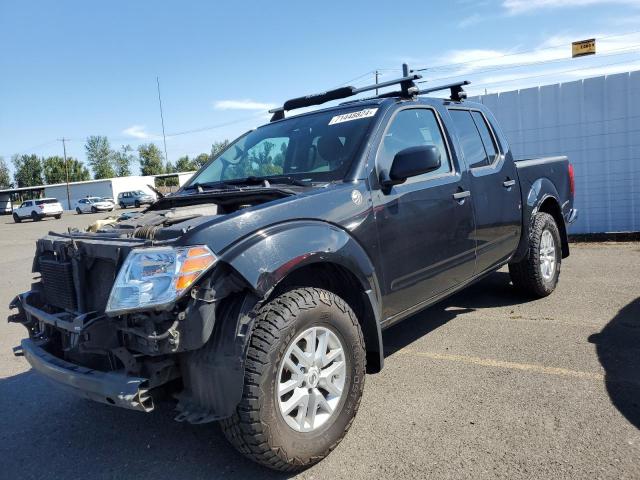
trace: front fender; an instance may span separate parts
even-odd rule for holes
[[[373,264],[360,244],[344,230],[332,224],[310,220],[297,220],[268,227],[240,240],[229,248],[218,253],[219,260],[226,273],[220,276],[220,285],[234,285],[229,296],[221,299],[220,307],[216,309],[216,325],[212,336],[202,349],[187,353],[184,364],[185,389],[178,407],[181,412],[179,419],[196,423],[222,419],[231,416],[242,396],[244,380],[244,363],[256,311],[279,283],[295,270],[313,263],[324,262],[342,266],[354,275],[362,286],[369,313],[366,319],[361,319],[368,355],[375,355],[376,371],[383,366],[383,353],[380,323],[380,292]]]
[[[292,271],[306,265],[319,262],[327,262],[343,266],[357,277],[365,291],[371,291],[379,301],[380,295],[374,267],[367,254],[357,241],[344,230],[332,224],[310,220],[299,220],[280,224],[261,230],[239,242],[220,255],[220,260],[232,266],[255,291],[258,296],[265,298],[276,285]]]

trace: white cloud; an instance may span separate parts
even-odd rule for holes
[[[122,132],[125,135],[138,139],[144,140],[158,138],[158,136],[150,133],[146,131],[146,127],[142,125],[133,125]]]
[[[614,4],[640,7],[640,0],[504,0],[502,4],[509,14],[515,15],[543,9],[554,9],[568,7],[581,7],[597,5]]]
[[[460,20],[457,24],[458,27],[464,29],[482,22],[485,18],[483,16],[477,13],[475,13],[471,15],[464,18]]]
[[[240,100],[222,100],[214,102],[214,108],[218,110],[268,110],[275,107],[275,104],[258,102],[248,99],[244,99]]]

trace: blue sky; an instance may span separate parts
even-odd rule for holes
[[[167,134],[207,128],[199,132],[168,136],[168,160],[175,161],[179,156],[209,151],[212,141],[231,138],[266,121],[264,110],[288,98],[329,88],[350,81],[359,86],[373,81],[373,70],[380,69],[383,81],[399,74],[400,63],[407,60],[412,68],[431,67],[424,78],[445,81],[464,78],[474,81],[470,93],[503,91],[603,74],[640,69],[640,0],[519,0],[423,2],[332,1],[312,2],[289,1],[181,2],[117,1],[101,2],[0,0],[0,155],[8,161],[13,153],[62,154],[62,147],[56,138],[69,137],[68,153],[84,161],[84,141],[88,135],[107,135],[114,147],[152,141],[162,145],[155,76],[160,77]],[[570,41],[592,37],[598,38],[598,56],[570,60]]]

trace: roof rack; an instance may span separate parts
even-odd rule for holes
[[[450,98],[453,101],[461,101],[467,98],[467,94],[462,87],[471,83],[470,81],[464,80],[465,81],[456,82],[424,89],[420,89],[418,95],[422,95],[433,92],[438,91],[445,90],[449,89],[451,93]],[[424,81],[417,83],[426,83]]]
[[[403,76],[396,79],[359,88],[351,86],[342,87],[319,93],[291,99],[284,102],[283,106],[269,110],[272,115],[271,122],[284,119],[286,111],[322,104],[331,101],[350,97],[361,93],[399,84],[402,90],[384,93],[372,98],[382,98],[399,96],[408,98],[418,94],[418,88],[413,81],[422,78],[421,74],[410,73],[407,64],[403,64]]]

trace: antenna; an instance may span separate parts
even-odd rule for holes
[[[166,162],[170,161],[168,159],[166,143],[166,139],[164,123],[163,114],[162,103],[161,98],[159,81],[159,77],[157,76],[156,78],[157,82],[157,86],[159,103],[161,120],[162,129],[164,146],[165,159],[165,163]]]

